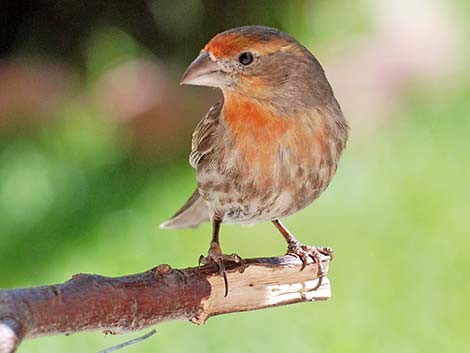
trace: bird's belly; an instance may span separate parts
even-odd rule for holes
[[[280,171],[273,171],[269,174],[246,173],[242,177],[229,171],[224,173],[211,173],[202,178],[198,178],[199,182],[199,191],[204,200],[208,203],[211,214],[217,213],[222,216],[225,223],[253,223],[271,220],[288,216],[304,208],[314,201],[327,186],[331,178],[331,168],[327,166],[286,166]]]

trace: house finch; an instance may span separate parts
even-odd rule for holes
[[[246,26],[232,29],[217,35],[208,43],[184,73],[181,84],[218,87],[223,91],[224,100],[213,105],[194,131],[189,162],[197,171],[197,188],[181,209],[168,221],[162,224],[160,228],[191,228],[210,220],[213,226],[212,239],[207,257],[202,258],[202,263],[216,263],[224,276],[224,261],[242,261],[237,255],[226,255],[222,253],[219,241],[220,223],[238,223],[245,224],[271,220],[288,242],[288,253],[298,255],[305,265],[309,256],[318,263],[319,286],[324,273],[319,257],[321,253],[331,254],[329,248],[320,248],[301,244],[279,220],[308,206],[326,189],[336,170],[339,159],[347,140],[348,126],[321,65],[309,51],[291,36],[276,29],[262,26]]]

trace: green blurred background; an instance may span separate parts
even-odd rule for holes
[[[334,247],[336,256],[330,270],[333,296],[328,302],[303,304],[211,318],[202,328],[186,322],[162,323],[154,337],[122,351],[131,352],[462,352],[468,349],[470,241],[470,132],[469,3],[465,0],[348,1],[344,0],[276,1],[155,0],[141,1],[6,1],[0,5],[0,258],[0,287],[11,288],[62,282],[75,273],[84,272],[115,276],[143,271],[162,262],[178,267],[196,266],[198,256],[207,251],[210,235],[209,224],[197,230],[163,231],[157,228],[184,202],[195,186],[194,171],[187,163],[191,133],[200,118],[221,93],[210,89],[178,86],[179,78],[187,65],[214,33],[244,24],[268,24],[289,32],[315,53],[324,66],[353,131],[337,174],[327,192],[312,206],[284,221],[301,240],[307,243]],[[223,250],[246,257],[273,256],[285,252],[285,242],[270,223],[252,227],[226,226],[221,229]],[[18,352],[93,352],[137,336],[141,333],[120,336],[86,333],[24,341]]]

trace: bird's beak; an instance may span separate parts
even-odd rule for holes
[[[210,57],[209,53],[203,50],[198,57],[193,61],[187,69],[182,78],[180,84],[194,85],[216,87],[220,87],[226,84],[227,80],[227,77],[218,63]]]

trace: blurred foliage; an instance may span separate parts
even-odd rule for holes
[[[166,58],[187,61],[198,52],[205,41],[219,31],[248,23],[264,23],[279,27],[287,3],[279,0],[240,1],[218,0],[136,0],[132,1],[120,0],[84,1],[50,0],[5,0],[0,5],[0,17],[4,27],[0,41],[0,54],[7,55],[16,51],[28,53],[37,52],[41,54],[58,56],[83,67],[85,62],[83,46],[94,33],[96,28],[105,27],[119,27],[140,42],[150,51]],[[301,9],[308,3],[304,0],[300,0],[297,7]]]
[[[20,1],[3,3],[4,13],[25,15],[6,17],[1,47],[3,56],[29,58],[39,55],[62,60],[76,77],[78,87],[51,104],[53,108],[35,113],[13,110],[0,117],[0,287],[17,287],[62,282],[75,273],[86,272],[113,276],[142,271],[162,262],[178,267],[193,266],[208,247],[210,226],[205,224],[198,230],[160,231],[157,226],[179,208],[195,187],[194,172],[186,162],[191,129],[213,100],[195,94],[189,98],[173,78],[215,32],[240,24],[259,23],[283,28],[304,42],[326,50],[333,44],[372,31],[371,3],[366,1],[234,2],[233,1],[192,1],[78,2]],[[288,351],[333,352],[454,352],[465,351],[467,322],[470,315],[468,270],[470,175],[470,102],[468,61],[444,82],[414,82],[400,92],[399,118],[383,119],[379,128],[365,137],[352,137],[334,181],[317,203],[285,221],[305,243],[333,246],[336,256],[331,268],[333,298],[327,302],[284,307],[212,318],[203,328],[176,321],[159,325],[157,335],[125,350],[129,352],[175,351],[180,352],[284,352]],[[138,118],[118,117],[101,107],[95,96],[98,82],[114,67],[143,57],[162,64],[172,81],[163,87],[167,94],[150,121],[161,121],[161,125],[138,125]],[[224,226],[221,234],[224,251],[247,257],[272,256],[285,252],[283,239],[270,224],[261,224],[254,227]],[[50,337],[24,342],[18,352],[93,352],[139,335],[107,336],[97,333],[82,333],[66,337]],[[140,153],[138,128],[161,145],[172,142],[166,149]],[[468,6],[462,1],[455,1],[455,12]],[[173,131],[184,125],[179,135]]]

